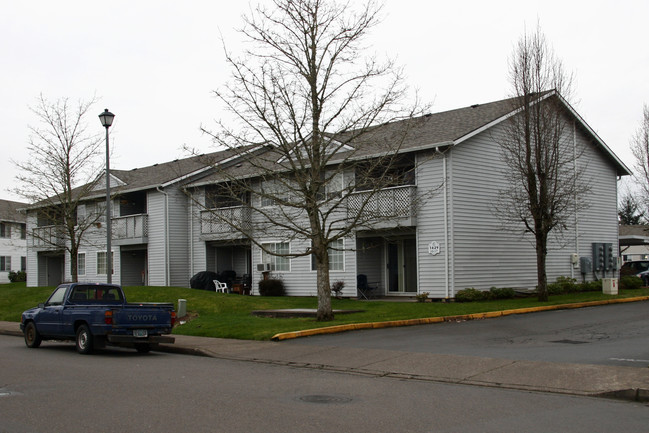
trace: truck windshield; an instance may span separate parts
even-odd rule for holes
[[[69,286],[59,286],[52,294],[46,303],[46,305],[61,305],[63,301],[65,293],[68,287]]]
[[[87,285],[76,285],[73,290],[70,297],[70,301],[74,303],[81,302],[112,302],[119,303],[123,302],[121,291],[114,287]]]

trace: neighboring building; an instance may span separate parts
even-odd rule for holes
[[[8,276],[10,271],[26,271],[27,242],[26,237],[26,215],[18,209],[23,209],[28,205],[24,203],[5,200],[0,200],[0,283],[9,283],[9,277]]]
[[[645,225],[619,225],[619,243],[620,255],[622,259],[622,263],[637,260],[649,260],[649,226]]]
[[[529,240],[504,230],[493,211],[506,169],[497,140],[504,130],[506,118],[516,114],[510,99],[415,118],[413,129],[401,147],[404,163],[414,168],[415,176],[376,195],[376,209],[400,208],[410,210],[406,217],[382,223],[380,227],[360,229],[352,236],[340,241],[332,259],[330,281],[345,281],[343,296],[356,296],[356,276],[363,273],[382,295],[409,296],[427,291],[433,298],[453,298],[458,290],[470,287],[486,290],[493,286],[504,287],[533,288],[536,284],[536,261],[534,248]],[[115,283],[187,286],[192,275],[206,270],[251,278],[254,294],[263,269],[271,269],[271,274],[283,279],[288,295],[316,295],[316,274],[309,256],[287,258],[268,255],[251,240],[214,219],[214,213],[222,213],[244,224],[256,218],[248,206],[234,206],[227,201],[212,201],[209,197],[224,179],[211,165],[217,164],[255,182],[256,174],[243,158],[237,159],[227,152],[210,154],[211,162],[197,157],[130,171],[113,171],[112,175],[117,193],[113,232]],[[565,227],[563,241],[551,243],[547,263],[549,282],[562,275],[591,280],[604,275],[580,268],[580,257],[592,258],[592,243],[618,243],[617,204],[617,178],[630,174],[628,169],[574,110],[558,95],[550,91],[545,97],[559,98],[571,127],[566,137],[567,143],[587,149],[575,162],[575,167],[585,167],[590,184],[589,209],[578,214],[572,227]],[[105,229],[99,228],[84,248],[86,272],[83,279],[104,281],[97,259],[105,250]],[[270,236],[267,232],[251,232],[257,242],[277,251],[305,251],[308,240],[281,235],[281,230]],[[39,272],[29,273],[28,285],[52,284],[41,264],[51,256],[51,251],[41,251],[33,245],[29,249],[28,269],[38,268]],[[385,139],[401,126],[399,122],[375,128],[374,137]],[[69,277],[65,255],[60,253],[61,279]],[[435,194],[418,206],[412,206],[413,200],[434,190]],[[368,150],[364,157],[371,158],[376,151]],[[355,174],[349,171],[343,177],[353,179]],[[35,220],[27,220],[30,230]],[[246,200],[261,200],[253,195]]]

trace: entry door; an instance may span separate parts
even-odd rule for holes
[[[417,269],[416,244],[415,239],[409,238],[407,239],[398,240],[388,242],[386,250],[387,254],[387,271],[388,291],[392,293],[404,293],[417,292]]]

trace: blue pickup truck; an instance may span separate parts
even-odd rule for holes
[[[27,348],[38,348],[43,340],[75,340],[77,352],[84,354],[92,353],[93,349],[102,347],[108,344],[133,347],[139,352],[145,353],[151,350],[152,346],[162,343],[174,343],[174,338],[165,334],[170,334],[176,318],[173,303],[127,303],[122,289],[119,285],[95,283],[71,283],[59,285],[45,303],[22,313],[20,328],[23,332]]]

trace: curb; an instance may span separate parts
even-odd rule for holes
[[[355,330],[388,328],[389,327],[411,326],[437,323],[453,321],[476,320],[519,314],[523,314],[546,311],[568,309],[572,309],[621,303],[645,301],[649,300],[649,296],[584,302],[568,304],[552,305],[478,313],[463,315],[447,316],[379,322],[374,322],[340,325],[281,333],[275,335],[270,339],[274,341],[279,341],[310,336],[337,333]]]

